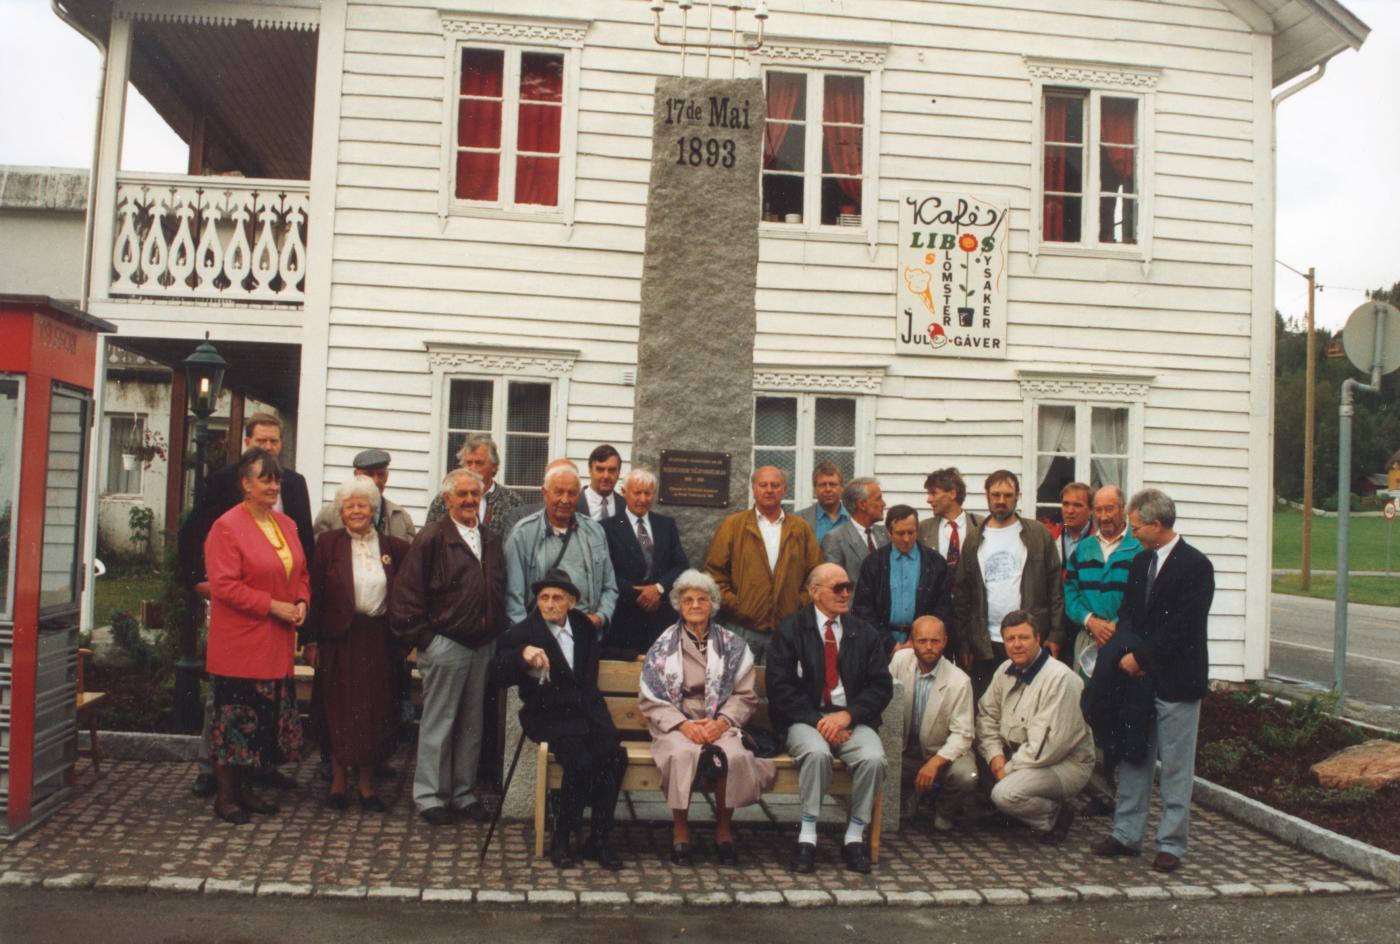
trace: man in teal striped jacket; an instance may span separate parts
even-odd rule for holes
[[[1092,662],[1086,667],[1085,652],[1105,644],[1114,634],[1132,560],[1144,547],[1127,529],[1124,497],[1119,487],[1107,485],[1100,488],[1093,498],[1093,512],[1097,527],[1096,533],[1081,540],[1067,562],[1064,589],[1066,615],[1071,624],[1079,630],[1073,641],[1074,666],[1087,683],[1092,670]],[[1093,814],[1105,814],[1113,811],[1114,779],[1112,770],[1104,770],[1102,784],[1096,774],[1089,788],[1095,795],[1086,812]]]

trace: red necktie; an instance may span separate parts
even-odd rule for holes
[[[867,542],[868,551],[872,553],[876,551],[876,546],[873,537],[872,532],[870,528],[866,528],[865,531]]]
[[[958,531],[958,526],[956,521],[951,521],[950,526],[951,530],[946,558],[949,566],[956,566],[960,556],[960,543]]]
[[[839,684],[838,647],[834,632],[835,621],[828,619],[825,624],[824,640],[825,644],[825,665],[824,706],[832,706],[832,692]]]

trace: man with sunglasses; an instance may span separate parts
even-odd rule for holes
[[[853,786],[849,819],[842,845],[842,857],[848,870],[867,874],[872,869],[863,831],[871,820],[874,800],[883,783],[887,762],[877,727],[894,691],[882,637],[871,625],[849,613],[853,586],[843,567],[828,562],[814,568],[807,581],[812,603],[779,623],[768,652],[767,677],[770,716],[798,766],[801,820],[798,844],[789,868],[796,873],[814,872],[817,818],[832,775],[833,759],[839,757],[852,774]]]

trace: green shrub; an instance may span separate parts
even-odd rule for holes
[[[141,635],[139,621],[125,609],[112,612],[111,621],[113,640],[117,647],[138,665],[148,665],[154,654],[150,645]]]
[[[1283,753],[1294,753],[1307,746],[1320,731],[1332,721],[1337,699],[1336,693],[1328,692],[1294,702],[1287,707],[1284,724],[1267,723],[1261,728],[1258,740],[1261,745],[1273,751]]]
[[[1362,786],[1354,786],[1339,790],[1313,785],[1296,785],[1275,779],[1273,786],[1275,793],[1281,802],[1312,806],[1341,807],[1366,803],[1374,796],[1373,790]]]
[[[1199,750],[1197,756],[1197,772],[1210,780],[1233,773],[1246,763],[1259,758],[1261,754],[1258,748],[1246,738],[1236,737],[1205,744]]]

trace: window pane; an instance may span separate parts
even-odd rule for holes
[[[0,379],[0,614],[8,614],[10,610],[10,551],[16,522],[13,500],[18,473],[20,450],[19,438],[21,419],[19,411],[19,384],[16,380]]]
[[[502,457],[506,486],[538,489],[543,481],[544,470],[549,460],[549,440],[547,436],[532,436],[508,434],[505,438],[505,453]]]
[[[804,167],[805,141],[806,129],[805,125],[770,122],[766,128],[765,141],[764,170],[777,170],[802,171]]]
[[[467,432],[448,432],[447,445],[442,472],[444,476],[450,471],[459,466],[457,455],[464,443],[467,436]],[[437,483],[435,481],[432,486],[436,487]]]
[[[864,88],[864,79],[858,76],[827,75],[824,81],[823,121],[849,124],[863,124]]]
[[[455,193],[457,198],[467,200],[494,201],[498,199],[500,154],[496,153],[461,151],[457,157],[457,175]]]
[[[1084,139],[1084,95],[1073,95],[1055,94],[1046,96],[1044,116],[1044,140],[1048,143],[1082,143]]]
[[[1104,97],[1101,101],[1101,117],[1100,140],[1106,144],[1117,144],[1132,145],[1136,143],[1136,126],[1137,100],[1131,99]]]
[[[144,439],[144,420],[138,417],[112,416],[109,420],[109,435],[108,456],[105,492],[112,494],[135,494],[141,492],[141,466],[138,459],[135,469],[127,470],[123,454],[134,450],[135,446],[142,444]]]
[[[861,128],[827,125],[823,127],[823,173],[858,177],[862,171],[862,151],[863,133]]]
[[[803,121],[806,115],[807,76],[801,73],[767,72],[766,115],[769,120],[777,119]]]
[[[525,205],[558,206],[558,196],[559,158],[521,157],[517,159],[517,167],[515,193],[515,203]]]
[[[861,222],[862,181],[858,179],[842,178],[824,178],[822,182],[822,193],[821,222],[825,225],[859,226]]]
[[[1043,219],[1043,238],[1047,241],[1080,242],[1082,229],[1081,211],[1082,205],[1082,197],[1046,196],[1044,200]]]
[[[488,380],[452,380],[450,387],[448,423],[449,429],[470,431],[487,432],[492,431],[492,411],[493,382]]]
[[[1137,202],[1135,198],[1124,196],[1104,196],[1100,198],[1099,242],[1110,243],[1136,244],[1136,234]]]
[[[1056,510],[1051,520],[1058,521],[1058,505],[1060,493],[1064,486],[1075,480],[1074,469],[1075,464],[1072,456],[1058,455],[1042,455],[1037,457],[1037,483],[1035,499],[1037,504],[1056,505]]]
[[[804,203],[804,181],[802,177],[794,175],[764,174],[762,182],[762,199],[763,219],[767,222],[779,222],[801,223]]]
[[[758,397],[755,402],[754,443],[759,446],[795,446],[797,433],[797,402],[795,398],[783,397]]]
[[[561,108],[551,105],[541,105],[521,104],[519,111],[519,125],[517,141],[519,151],[549,154],[558,154],[560,150],[560,124],[562,113]]]
[[[1105,193],[1123,192],[1132,195],[1137,192],[1135,169],[1136,149],[1128,147],[1106,146],[1100,148],[1101,191]]]
[[[854,464],[855,456],[854,451],[816,448],[813,453],[813,467],[827,461],[833,462],[841,471],[844,480],[848,481],[854,477]]]
[[[458,145],[462,147],[485,148],[497,148],[500,144],[502,102],[477,99],[462,99],[459,104],[458,127]]]
[[[1078,147],[1054,145],[1046,147],[1043,184],[1045,192],[1066,193],[1081,193],[1083,189],[1083,149]]]
[[[465,95],[492,97],[500,98],[503,92],[503,72],[504,54],[503,50],[477,49],[463,49],[460,94]]]
[[[1038,407],[1037,422],[1037,449],[1041,452],[1051,452],[1072,454],[1075,446],[1075,407],[1070,405],[1042,405]]]
[[[814,445],[820,446],[854,447],[855,443],[855,417],[856,407],[855,400],[851,398],[826,398],[820,397],[815,400]]]
[[[778,468],[786,474],[788,483],[788,495],[784,506],[791,507],[796,471],[796,455],[795,450],[790,450],[756,448],[754,452],[754,469],[770,466]]]
[[[547,383],[510,382],[508,393],[507,431],[513,433],[548,433],[550,428],[550,407],[551,385]]]
[[[1094,458],[1091,463],[1091,486],[1095,490],[1104,485],[1110,484],[1115,485],[1122,489],[1126,489],[1127,458]]]
[[[564,60],[563,55],[537,52],[524,52],[521,56],[520,96],[522,101],[563,102],[563,68]]]
[[[45,499],[40,590],[40,609],[76,601],[78,583],[76,573],[80,525],[81,487],[83,476],[83,442],[86,423],[86,400],[78,396],[56,391],[51,396],[51,414],[45,482]]]
[[[1128,408],[1094,407],[1091,414],[1090,447],[1092,455],[1126,455],[1128,451],[1127,439],[1128,417]]]

